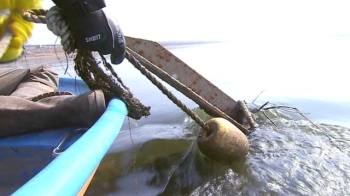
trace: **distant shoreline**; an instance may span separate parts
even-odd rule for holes
[[[54,62],[60,60],[66,61],[66,55],[62,47],[62,45],[58,44],[50,44],[40,45],[32,44],[28,44],[24,46],[25,50],[25,52],[22,57],[15,61],[7,64],[9,66],[14,65],[18,65],[23,66],[29,64],[38,64],[46,62]],[[223,41],[159,41],[158,43],[167,48],[179,47],[183,47],[192,45],[209,44],[217,43],[221,43]]]
[[[160,44],[165,47],[170,46],[176,46],[193,45],[206,44],[217,43],[221,43],[226,41],[156,41]],[[27,48],[51,48],[55,47],[57,48],[62,46],[59,44],[29,44],[24,46]]]

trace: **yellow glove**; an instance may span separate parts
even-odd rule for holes
[[[11,6],[11,0],[2,0],[1,4],[0,5],[0,10],[5,10],[10,8]]]
[[[34,24],[23,19],[21,15],[21,10],[36,9],[41,7],[41,0],[2,0],[0,7],[0,63],[10,62],[20,57],[23,52],[23,44],[28,40],[31,35],[34,25]]]

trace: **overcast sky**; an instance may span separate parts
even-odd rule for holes
[[[258,1],[188,0],[178,0],[174,1],[158,0],[106,0],[107,5],[109,10],[119,22],[124,33],[126,35],[159,41],[196,40],[204,41],[207,40],[238,40],[247,39],[255,41],[263,39],[278,42],[282,40],[286,41],[296,39],[311,39],[324,36],[350,36],[350,5],[349,1],[339,1],[335,0],[323,1],[314,0],[310,1],[299,0],[287,1],[278,0]],[[38,24],[35,28],[34,33],[29,42],[31,44],[52,44],[56,41],[52,33],[48,31],[45,25]],[[43,9],[48,9],[54,4],[49,0],[44,0]]]

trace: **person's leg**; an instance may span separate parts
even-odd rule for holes
[[[58,74],[50,67],[46,65],[42,65],[37,67],[30,70],[30,74],[28,76],[22,83],[18,85],[15,91],[11,93],[11,96],[15,96],[25,98],[29,100],[33,99],[32,98],[45,93],[51,92],[55,92],[58,90],[59,80]]]
[[[3,69],[1,70],[0,71],[0,95],[10,95],[18,86],[18,85],[30,75],[30,70],[28,69]]]
[[[102,114],[106,107],[104,95],[102,91],[90,91],[80,95],[76,96],[72,94],[68,95],[60,92],[56,92],[58,88],[58,76],[49,66],[40,66],[32,70],[26,79],[22,82],[10,96],[0,96],[0,137],[4,137],[19,134],[58,128],[71,127],[78,127],[89,128]]]
[[[47,130],[52,129],[69,127],[74,128],[90,128],[98,119],[103,113],[106,107],[103,92],[99,90],[95,91],[90,91],[77,96],[71,95],[62,95],[44,98],[36,102],[28,100],[24,98],[13,96],[0,96],[0,137],[4,137],[27,133]]]

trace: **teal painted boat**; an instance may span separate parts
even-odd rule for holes
[[[110,101],[104,113],[96,123],[89,130],[71,129],[49,130],[42,132],[33,133],[10,137],[0,139],[0,195],[34,195],[38,196],[45,195],[82,195],[87,188],[99,164],[117,136],[124,121],[127,111],[125,103],[116,98]],[[60,90],[75,92],[85,92],[87,88],[83,81],[79,80],[65,78],[60,80]]]

